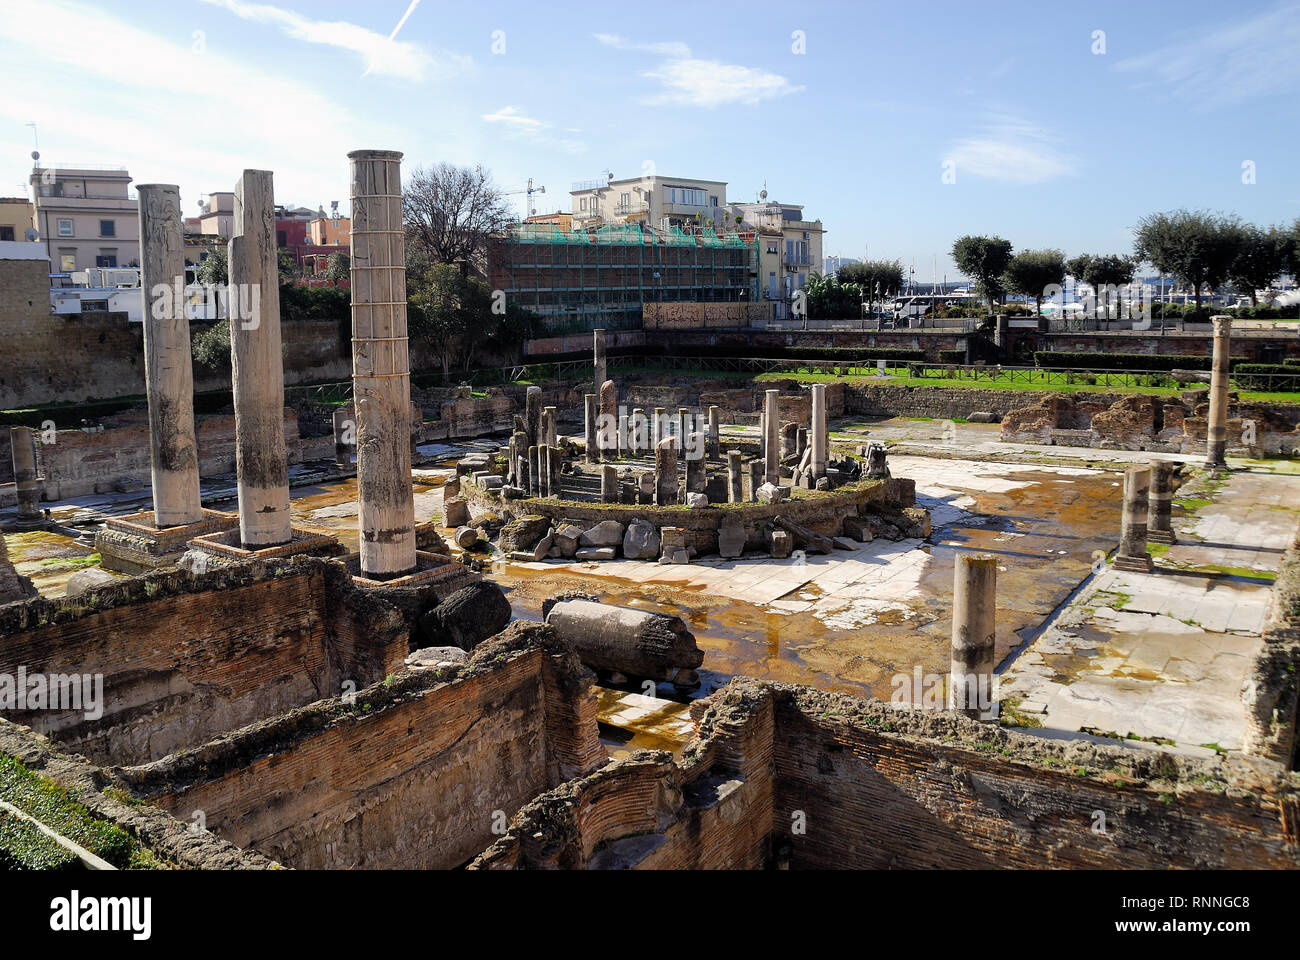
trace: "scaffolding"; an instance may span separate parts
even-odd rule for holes
[[[558,333],[602,327],[606,329],[639,329],[642,307],[646,302],[732,302],[757,299],[758,246],[754,232],[717,232],[708,228],[659,230],[642,223],[606,223],[594,229],[563,231],[549,223],[516,224],[490,245],[489,276],[494,288],[504,291],[508,300],[537,314],[549,332]]]

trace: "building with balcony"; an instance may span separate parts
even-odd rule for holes
[[[33,219],[38,238],[45,246],[53,274],[67,274],[96,267],[108,268],[139,265],[138,200],[128,189],[132,179],[125,168],[84,164],[40,164],[38,159],[30,178],[34,204]]]
[[[570,192],[574,224],[588,227],[597,227],[604,223],[644,222],[658,229],[689,228],[694,224],[715,225],[727,207],[726,182],[653,175],[619,180],[614,178],[575,182]]]
[[[775,317],[781,318],[791,317],[795,292],[804,287],[810,274],[824,272],[823,257],[823,236],[825,231],[820,220],[806,220],[801,204],[787,204],[764,200],[753,203],[732,203],[729,208],[733,220],[756,234],[758,247],[758,282],[761,298],[775,301]]]
[[[207,199],[200,202],[200,215],[198,219],[198,233],[207,236],[216,236],[229,241],[233,228],[233,207],[234,193],[229,191],[220,191],[205,195]]]

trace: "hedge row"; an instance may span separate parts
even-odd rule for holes
[[[964,364],[966,361],[966,350],[962,349],[941,349],[938,354],[940,364]]]
[[[1034,355],[1035,366],[1046,368],[1163,371],[1178,369],[1193,370],[1211,370],[1212,357],[1207,356],[1047,351],[1037,351]],[[1248,362],[1246,357],[1230,357],[1230,369]]]
[[[736,357],[765,359],[824,360],[845,363],[881,360],[904,362],[925,362],[927,353],[923,350],[891,348],[866,348],[798,347],[744,345],[722,345],[665,347],[664,352],[676,356],[709,358],[720,357]]]
[[[1266,391],[1284,391],[1288,392],[1300,390],[1300,371],[1296,365],[1256,363],[1243,363],[1234,368],[1234,379],[1239,388]]]

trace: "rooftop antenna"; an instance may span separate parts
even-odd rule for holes
[[[38,159],[38,155],[36,153],[39,149],[37,123],[33,121],[25,124],[33,129],[34,147],[34,152],[33,159]]]

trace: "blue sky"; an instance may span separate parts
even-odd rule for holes
[[[1019,248],[1057,246],[1069,253],[1129,251],[1132,225],[1144,213],[1183,206],[1228,211],[1264,224],[1300,216],[1300,55],[1300,0],[1252,3],[1181,2],[779,3],[450,3],[445,0],[278,1],[189,0],[76,3],[59,0],[0,0],[0,58],[7,92],[0,104],[0,195],[21,195],[36,121],[44,161],[122,163],[138,182],[178,182],[187,214],[196,212],[200,193],[229,188],[245,166],[275,170],[277,201],[314,207],[347,200],[346,151],[361,147],[400,149],[407,165],[481,162],[504,188],[521,187],[530,176],[548,188],[538,210],[567,209],[570,182],[604,175],[637,176],[651,163],[660,174],[727,180],[730,199],[752,200],[759,188],[825,222],[827,253],[915,258],[919,279],[929,280],[935,254],[940,274],[956,275],[946,255],[956,235],[999,233]],[[1254,183],[1242,183],[1246,162],[1253,163]]]

